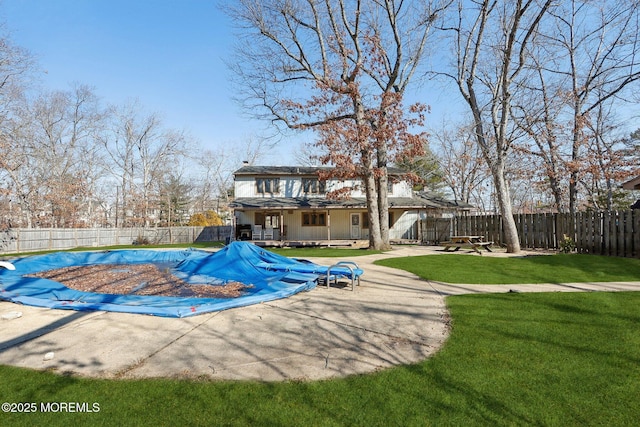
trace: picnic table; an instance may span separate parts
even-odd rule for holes
[[[453,251],[457,251],[463,247],[471,249],[477,253],[481,254],[480,249],[483,248],[488,251],[492,252],[490,248],[493,242],[488,241],[484,241],[483,236],[452,236],[449,242],[444,243],[445,247],[444,250],[446,253],[450,248],[454,248]]]

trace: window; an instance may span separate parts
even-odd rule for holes
[[[264,228],[276,228],[276,229],[280,227],[280,222],[279,220],[280,216],[278,213],[260,212],[256,212],[255,215],[254,225],[260,225]]]
[[[326,226],[326,212],[302,212],[302,226]]]
[[[270,194],[279,193],[279,178],[256,178],[256,189],[258,194]]]
[[[321,181],[317,178],[303,178],[302,180],[303,192],[306,194],[325,194],[325,181]]]
[[[362,213],[362,228],[364,229],[368,229],[369,227],[369,220],[368,213],[364,212],[366,213]],[[390,227],[392,227],[395,223],[395,213],[393,212],[389,212],[388,219],[389,228]]]

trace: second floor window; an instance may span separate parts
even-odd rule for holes
[[[279,178],[256,178],[256,189],[258,194],[270,194],[279,193]]]
[[[303,178],[302,180],[303,192],[306,194],[325,194],[325,182],[320,180],[316,178]]]

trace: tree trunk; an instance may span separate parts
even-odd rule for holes
[[[380,229],[380,235],[382,243],[381,250],[391,250],[389,230],[389,215],[388,192],[388,180],[387,157],[386,147],[383,141],[377,148],[377,163],[379,176],[376,179],[378,194],[378,210]]]
[[[503,228],[506,247],[508,253],[518,253],[520,249],[519,239],[513,215],[508,183],[505,177],[505,156],[504,141],[496,142],[495,158],[492,158],[490,145],[486,138],[480,109],[471,84],[468,89],[470,95],[467,99],[474,117],[476,138],[486,160],[490,167],[491,172],[496,190],[496,195],[498,204],[503,221]]]
[[[380,231],[380,223],[379,214],[378,195],[376,189],[376,181],[370,159],[366,156],[363,156],[363,164],[365,167],[365,175],[363,178],[365,189],[367,204],[367,209],[369,221],[369,248],[376,250],[384,250],[385,246]]]
[[[573,109],[573,129],[571,153],[571,157],[569,165],[569,211],[573,216],[577,211],[577,200],[578,192],[579,166],[580,146],[582,142],[583,118],[580,112],[582,108],[582,105],[579,100],[576,100]],[[577,84],[574,82],[574,93],[578,93]]]
[[[382,242],[382,250],[389,250],[391,247],[390,243],[389,222],[388,188],[387,190],[388,178],[385,168],[385,173],[377,179],[378,197],[379,224],[380,228],[380,234]]]
[[[561,213],[565,211],[565,206],[563,202],[562,195],[562,191],[560,187],[560,182],[555,176],[555,171],[553,176],[549,177],[549,186],[553,195],[554,199],[555,208],[557,212]]]
[[[503,221],[504,242],[507,248],[507,253],[517,253],[521,251],[518,233],[512,210],[512,206],[510,201],[509,188],[508,184],[504,176],[504,162],[499,162],[495,167],[496,169],[493,174],[494,181],[498,203]]]
[[[367,213],[369,222],[369,248],[376,250],[384,250],[384,244],[380,231],[380,229],[378,195],[375,175],[369,151],[363,151],[361,154],[364,171],[364,175],[362,178],[365,189],[367,209]]]

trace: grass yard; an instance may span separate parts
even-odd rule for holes
[[[640,259],[622,258],[577,254],[565,254],[502,258],[498,257],[485,257],[453,254],[444,256],[439,254],[414,257],[392,258],[376,261],[375,264],[402,269],[413,273],[424,279],[452,283],[477,284],[522,284],[623,281],[640,281]]]
[[[422,363],[394,368],[371,374],[326,381],[273,383],[192,381],[164,379],[142,380],[95,380],[0,366],[0,403],[14,403],[0,412],[0,425],[19,426],[46,425],[105,426],[174,425],[375,426],[485,425],[490,426],[537,425],[552,426],[595,425],[635,426],[640,415],[640,292],[595,292],[589,293],[511,293],[453,296],[446,299],[451,315],[452,334],[440,352]],[[466,283],[515,283],[640,280],[640,260],[576,255],[561,255],[518,258],[497,258],[460,255],[439,255],[388,259],[379,263],[409,270],[427,279]],[[59,409],[70,403],[93,409],[90,414]],[[317,256],[302,248],[302,255],[286,251],[288,256]],[[13,413],[5,409],[33,409],[31,413]],[[331,249],[344,255],[343,249]]]
[[[491,294],[448,297],[448,303],[452,317],[452,333],[444,348],[432,358],[415,365],[403,366],[372,374],[318,382],[258,383],[161,380],[121,381],[81,379],[2,366],[0,370],[0,394],[2,402],[29,403],[60,402],[99,403],[99,412],[88,413],[48,412],[22,413],[0,413],[0,424],[13,426],[52,425],[196,425],[352,426],[374,426],[485,425],[489,426],[534,425],[562,426],[579,425],[634,426],[640,418],[640,326],[640,293],[541,293],[537,294]]]

